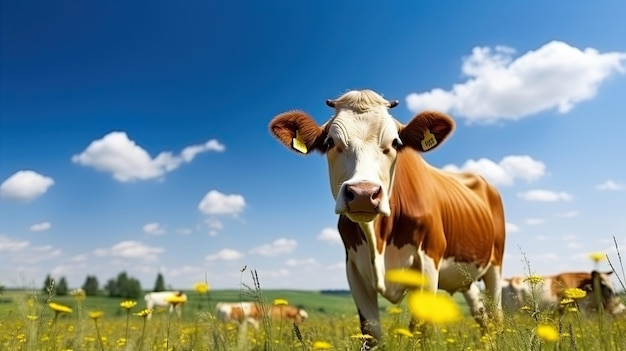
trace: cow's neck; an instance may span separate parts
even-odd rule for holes
[[[368,248],[372,262],[373,275],[375,276],[376,288],[379,292],[384,293],[386,288],[385,283],[385,273],[386,273],[384,256],[386,243],[379,233],[378,226],[375,224],[381,220],[379,218],[370,222],[362,222],[358,224],[366,239],[366,244]]]

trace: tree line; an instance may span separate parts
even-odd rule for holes
[[[102,288],[96,276],[88,275],[81,287],[86,296],[98,296],[105,295],[110,297],[127,298],[138,298],[142,296],[144,292],[138,279],[130,276],[124,270],[114,278],[109,279]],[[65,296],[71,293],[68,286],[67,279],[63,276],[57,280],[52,278],[49,273],[45,278],[42,290],[44,293],[59,296]],[[166,291],[165,281],[162,274],[158,273],[153,290],[152,291]]]

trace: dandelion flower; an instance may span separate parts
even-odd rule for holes
[[[411,292],[408,297],[408,304],[409,310],[416,319],[437,324],[444,324],[456,321],[461,318],[461,312],[459,307],[452,298],[446,295],[439,294],[428,292]]]
[[[391,314],[398,314],[402,313],[403,310],[400,308],[396,306],[391,306],[387,308],[387,312]]]
[[[355,339],[364,340],[373,339],[373,336],[372,336],[368,334],[355,334],[357,335],[352,335],[351,338]]]
[[[315,341],[313,344],[313,348],[314,350],[318,350],[331,349],[332,347],[333,346],[329,343],[325,341]]]
[[[79,289],[72,290],[70,293],[70,295],[74,296],[77,300],[84,300],[86,297],[86,291],[81,288],[77,288]]]
[[[207,283],[203,282],[199,282],[195,284],[194,284],[193,288],[197,293],[202,295],[207,293],[209,290],[209,286]]]
[[[53,302],[50,302],[48,306],[51,309],[57,313],[71,313],[72,311],[72,309],[70,307]]]
[[[28,319],[32,321],[34,321],[38,320],[39,317],[35,315],[28,315],[27,318]]]
[[[172,294],[166,298],[166,301],[170,304],[174,305],[175,306],[177,305],[181,305],[187,302],[187,299],[185,295],[181,294]]]
[[[537,327],[536,332],[537,336],[544,340],[544,341],[553,342],[559,339],[559,334],[555,327],[551,325],[545,324],[541,324]]]
[[[136,301],[127,300],[120,303],[120,307],[125,308],[123,309],[129,310],[133,308],[137,303]]]
[[[278,298],[273,301],[273,305],[278,306],[284,305],[288,305],[288,301],[286,299]]]
[[[579,288],[569,288],[565,290],[564,291],[564,295],[566,298],[573,299],[581,299],[585,297],[587,293],[583,290]]]
[[[413,333],[412,333],[408,330],[404,328],[397,328],[394,330],[394,334],[402,336],[411,337],[413,337]]]
[[[606,259],[606,254],[602,252],[593,252],[589,254],[590,259],[595,262],[597,263],[605,259]]]
[[[142,317],[144,317],[144,318],[151,314],[153,310],[151,309],[144,309],[136,313],[134,313],[134,315]]]
[[[566,305],[574,303],[574,300],[570,298],[565,298],[560,301],[561,306],[562,305]]]
[[[535,275],[530,275],[524,279],[524,282],[526,282],[532,285],[536,285],[544,282],[544,280],[541,276]]]
[[[422,274],[416,270],[410,269],[392,269],[387,271],[385,280],[389,282],[401,284],[406,286],[410,288],[418,288],[427,285],[428,282],[426,277]]]
[[[88,313],[90,318],[95,320],[101,318],[103,315],[103,311],[92,311]]]

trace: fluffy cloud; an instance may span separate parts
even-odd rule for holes
[[[107,249],[96,249],[94,252],[96,256],[108,256],[135,259],[139,259],[147,261],[156,261],[159,255],[165,251],[163,248],[148,246],[138,241],[122,241]]]
[[[621,191],[626,189],[626,185],[618,183],[614,181],[609,179],[603,183],[599,184],[595,187],[598,190]]]
[[[539,202],[550,202],[565,201],[569,201],[573,199],[572,195],[566,192],[556,192],[548,190],[538,189],[530,190],[525,192],[521,192],[516,195],[521,198],[528,201]]]
[[[156,222],[152,222],[144,225],[142,229],[144,233],[151,235],[161,235],[165,233],[165,229],[158,223]]]
[[[512,223],[506,221],[505,226],[506,233],[515,233],[520,231],[520,227]]]
[[[20,251],[28,247],[29,247],[30,243],[27,241],[20,241],[12,239],[5,235],[0,235],[0,252],[13,252]]]
[[[483,158],[476,160],[471,159],[466,161],[461,167],[451,164],[445,165],[443,169],[454,172],[465,171],[475,172],[483,176],[495,185],[499,185],[508,186],[513,185],[516,179],[520,179],[531,182],[540,178],[546,174],[546,167],[544,163],[536,160],[527,155],[510,155],[503,158],[497,163],[489,159]]]
[[[111,132],[100,139],[92,141],[86,149],[79,154],[72,156],[72,162],[97,169],[97,170],[111,173],[116,180],[123,182],[128,182],[151,179],[161,177],[166,173],[177,169],[181,164],[190,162],[200,153],[211,151],[222,152],[226,148],[216,140],[210,140],[204,144],[186,147],[178,156],[170,152],[161,152],[153,159],[148,152],[129,138],[125,132]]]
[[[205,260],[208,261],[230,261],[237,260],[243,257],[243,253],[240,252],[236,250],[225,248],[227,249],[223,249],[216,253],[205,256]]]
[[[422,93],[412,93],[405,98],[410,110],[417,112],[427,109],[434,109],[452,113],[473,121],[491,122],[501,119],[515,120],[547,110],[556,108],[559,113],[568,113],[576,104],[594,97],[601,83],[614,74],[624,72],[623,62],[626,58],[626,53],[620,52],[601,53],[592,48],[580,49],[559,41],[552,41],[533,51],[514,58],[515,49],[502,46],[490,47],[474,47],[470,56],[463,59],[462,72],[468,79],[464,82],[456,84],[448,91],[438,88]]]
[[[202,213],[210,215],[231,215],[236,216],[243,211],[246,205],[244,197],[240,195],[234,194],[227,195],[215,190],[210,190],[199,203],[198,208]]]
[[[249,253],[257,254],[270,257],[285,254],[291,253],[297,246],[297,242],[292,239],[280,238],[269,244],[265,244],[252,249]]]
[[[331,244],[342,244],[342,240],[339,233],[337,229],[331,228],[325,228],[318,234],[317,239],[319,240],[327,242]]]
[[[33,200],[44,194],[54,183],[53,179],[30,170],[22,170],[16,172],[5,180],[0,185],[0,197],[10,200],[14,200],[22,202],[28,202]]]
[[[43,222],[36,223],[32,225],[31,225],[29,229],[34,232],[39,232],[48,230],[52,227],[50,222],[45,221]]]

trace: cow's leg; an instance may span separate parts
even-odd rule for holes
[[[435,262],[435,260],[425,254],[425,252],[421,250],[418,250],[417,254],[419,258],[419,267],[416,267],[422,274],[427,280],[427,284],[421,288],[421,291],[435,294],[438,292],[439,278],[439,269],[437,268],[439,264]],[[409,330],[413,332],[421,321],[416,320],[412,315],[409,326]],[[423,335],[427,335],[428,331],[428,326],[421,323]]]
[[[348,259],[347,264],[347,277],[353,299],[358,310],[362,334],[366,335],[370,335],[374,338],[364,342],[363,350],[368,350],[375,346],[381,338],[382,334],[380,323],[380,319],[378,307],[377,294],[374,288],[371,284],[367,284],[352,261]]]
[[[480,326],[483,331],[485,331],[487,327],[487,322],[485,306],[481,293],[476,283],[471,283],[468,289],[462,292],[463,295],[470,309],[472,315],[474,319]]]
[[[500,326],[503,321],[502,300],[502,280],[501,269],[499,266],[495,266],[491,265],[488,269],[486,273],[483,277],[485,283],[486,291],[488,295],[491,300],[488,305],[491,317],[495,319],[495,320]]]
[[[146,309],[151,310],[153,310],[154,304],[155,303],[151,300],[146,300]],[[153,311],[147,315],[147,319],[150,320],[152,317]]]

